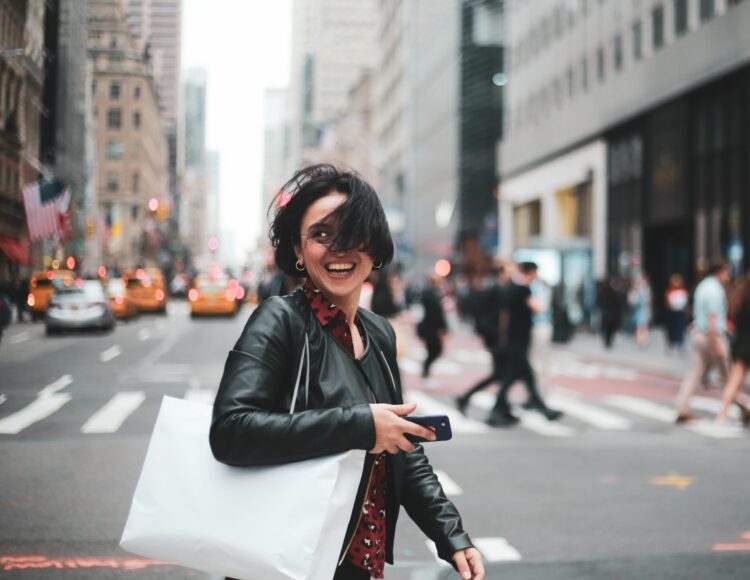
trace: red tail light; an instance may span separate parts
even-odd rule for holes
[[[199,296],[199,295],[198,291],[194,288],[188,292],[188,296],[189,300],[193,302],[198,300]]]
[[[160,289],[159,288],[156,292],[156,297],[158,301],[160,301],[164,300],[165,296],[164,292]]]
[[[231,289],[227,289],[224,294],[225,298],[227,301],[231,301],[235,300],[235,292]]]
[[[115,297],[115,301],[118,305],[122,305],[124,302],[124,296],[120,295],[119,295]]]

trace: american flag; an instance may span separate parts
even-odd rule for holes
[[[60,239],[68,236],[68,211],[70,200],[69,189],[62,182],[54,180],[52,181],[39,181],[26,185],[22,191],[26,214],[29,236],[32,241],[54,237]]]

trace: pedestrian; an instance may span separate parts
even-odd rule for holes
[[[525,409],[539,411],[549,420],[556,420],[562,416],[561,411],[548,408],[538,389],[535,373],[529,359],[532,331],[532,316],[544,308],[533,299],[529,286],[538,276],[538,266],[532,262],[522,262],[518,267],[516,278],[508,288],[504,305],[507,315],[499,317],[502,323],[500,328],[497,348],[502,357],[502,380],[495,404],[487,421],[491,426],[512,426],[520,420],[511,413],[507,397],[509,389],[518,379],[524,382],[528,395],[528,400],[522,405]]]
[[[26,317],[27,309],[28,308],[27,304],[29,288],[29,280],[25,278],[16,278],[13,298],[17,313],[17,318],[18,322],[24,322]]]
[[[739,284],[734,294],[730,308],[730,317],[733,322],[734,330],[731,348],[732,364],[729,378],[725,386],[722,399],[722,406],[717,416],[717,421],[725,423],[729,421],[729,409],[734,402],[740,409],[742,422],[746,427],[750,422],[750,403],[745,395],[745,400],[740,400],[740,390],[744,384],[750,368],[750,274],[747,274]]]
[[[608,277],[600,281],[598,286],[597,299],[600,316],[600,327],[605,348],[610,349],[613,343],[614,337],[621,323],[621,299],[612,279]]]
[[[693,353],[691,367],[683,379],[676,400],[676,423],[684,423],[698,418],[689,409],[690,400],[708,367],[715,366],[718,370],[722,380],[722,384],[726,384],[729,372],[729,345],[726,337],[728,305],[724,285],[728,283],[731,275],[727,261],[720,260],[713,263],[708,270],[708,275],[699,283],[694,292],[693,307],[694,320],[690,333],[690,337]]]
[[[424,313],[422,320],[417,324],[417,334],[424,342],[427,353],[423,362],[422,375],[425,379],[429,378],[432,365],[442,354],[443,344],[447,330],[444,309],[442,303],[440,290],[441,284],[441,278],[434,274],[429,277],[427,286],[422,290],[421,301]]]
[[[633,311],[633,318],[635,327],[636,343],[639,347],[644,348],[648,346],[649,340],[649,327],[651,316],[651,289],[647,278],[645,274],[641,273],[636,278],[629,294],[629,301]]]
[[[362,286],[373,268],[382,268],[392,260],[394,247],[382,206],[373,188],[358,175],[323,164],[302,169],[280,190],[287,203],[277,204],[270,234],[280,270],[307,278],[303,286],[291,295],[269,298],[254,311],[233,350],[229,353],[215,402],[209,442],[218,461],[237,466],[257,466],[286,463],[357,449],[368,450],[354,508],[345,535],[335,580],[383,578],[384,563],[393,563],[395,529],[401,504],[436,544],[438,555],[456,568],[463,578],[484,579],[481,556],[464,530],[456,507],[446,496],[421,447],[405,438],[410,434],[434,440],[434,432],[402,418],[415,410],[415,404],[403,404],[394,333],[384,319],[357,306]],[[309,392],[299,398],[294,415],[289,412],[300,350],[309,347]]]
[[[498,342],[501,325],[504,329],[508,324],[502,317],[508,317],[508,310],[506,306],[506,294],[512,282],[511,269],[503,264],[499,264],[496,269],[497,275],[495,280],[490,286],[479,291],[475,294],[473,312],[476,333],[482,338],[485,348],[489,351],[492,361],[492,369],[489,375],[485,377],[455,399],[456,407],[464,414],[472,396],[496,382],[500,383],[502,379],[503,358],[504,354],[498,347]]]
[[[684,343],[684,339],[687,322],[687,311],[689,299],[689,293],[684,285],[682,276],[679,274],[671,274],[669,281],[669,286],[665,293],[666,317],[667,341],[669,350],[677,350],[682,351]]]

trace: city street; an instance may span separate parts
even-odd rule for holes
[[[706,419],[684,427],[674,425],[671,403],[688,359],[652,351],[629,354],[626,337],[610,356],[584,335],[569,345],[538,348],[536,352],[541,384],[551,405],[566,413],[557,423],[516,407],[522,424],[510,429],[490,429],[483,421],[495,397],[489,392],[475,396],[465,418],[454,409],[453,399],[489,371],[489,358],[468,328],[454,323],[443,357],[434,365],[435,376],[426,382],[419,375],[423,348],[405,324],[408,347],[400,362],[408,399],[418,402],[417,414],[449,413],[455,439],[428,445],[428,453],[445,489],[460,508],[465,526],[486,558],[489,578],[566,580],[583,578],[730,579],[745,577],[750,566],[750,461],[750,432],[739,427],[719,428],[712,424],[720,389],[704,389],[693,401],[695,412]],[[42,324],[12,324],[6,330],[0,350],[0,573],[3,578],[64,579],[106,578],[155,579],[209,578],[205,575],[125,553],[117,546],[162,396],[167,395],[211,403],[227,354],[251,310],[245,307],[236,318],[190,319],[186,304],[173,301],[166,316],[143,316],[130,323],[120,323],[111,334],[69,334],[47,338]],[[386,579],[433,580],[459,577],[440,565],[421,532],[402,514],[396,544],[396,566],[386,568]],[[523,388],[516,386],[511,399],[523,402]]]

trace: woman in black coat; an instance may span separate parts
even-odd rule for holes
[[[362,285],[373,269],[385,266],[393,258],[393,244],[381,204],[373,188],[356,174],[340,171],[329,165],[319,165],[300,170],[278,195],[271,233],[277,265],[286,273],[308,278],[303,287],[291,295],[269,298],[253,313],[227,361],[215,403],[210,441],[216,459],[233,466],[258,466],[280,464],[358,449],[369,450],[334,580],[382,578],[385,561],[392,564],[395,531],[400,505],[436,544],[439,556],[453,565],[464,579],[484,579],[481,555],[472,545],[454,505],[448,500],[420,445],[409,442],[407,434],[434,440],[434,433],[402,418],[415,410],[415,404],[403,404],[393,328],[382,318],[358,307]],[[298,361],[305,343],[309,344],[309,393],[297,399],[293,414],[289,414]]]

